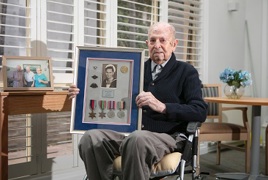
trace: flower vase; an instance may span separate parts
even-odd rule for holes
[[[243,86],[238,87],[236,86],[230,86],[227,84],[224,88],[224,93],[228,98],[233,99],[240,99],[244,94],[244,92],[245,90]]]

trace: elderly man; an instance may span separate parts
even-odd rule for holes
[[[25,79],[25,86],[28,87],[33,87],[34,75],[35,75],[31,70],[29,66],[28,65],[25,69],[24,75]]]
[[[16,69],[17,70],[13,72],[12,81],[13,79],[13,87],[23,87],[24,83],[24,75],[22,69],[20,65],[17,65]]]
[[[195,121],[203,122],[206,118],[207,104],[202,100],[201,88],[201,84],[198,73],[195,68],[186,62],[177,61],[174,52],[179,41],[175,37],[175,28],[169,24],[162,21],[151,26],[148,31],[148,39],[146,43],[148,47],[150,56],[149,60],[145,62],[144,75],[144,91],[139,94],[136,98],[136,103],[138,107],[143,109],[142,120],[142,130],[133,132],[127,137],[117,132],[109,130],[90,130],[86,132],[80,140],[79,149],[80,155],[84,163],[89,180],[107,180],[112,178],[113,168],[113,161],[116,156],[121,155],[122,159],[123,180],[145,180],[149,179],[152,165],[161,160],[163,156],[177,150],[176,141],[174,137],[177,131],[184,132],[189,121]],[[79,89],[74,85],[69,88],[71,98],[79,93]]]

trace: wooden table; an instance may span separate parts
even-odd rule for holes
[[[243,97],[240,99],[229,99],[225,97],[206,97],[204,101],[211,102],[229,104],[250,105],[252,106],[252,125],[251,130],[252,140],[251,144],[250,165],[250,174],[240,173],[221,173],[215,175],[219,178],[236,179],[248,179],[252,180],[259,179],[268,179],[268,177],[263,176],[259,174],[259,170],[260,148],[260,144],[261,122],[261,106],[268,106],[268,98]]]
[[[55,112],[66,111],[71,111],[71,100],[69,100],[67,91],[60,91],[56,92],[52,91],[26,91],[22,92],[0,92],[0,136],[1,134],[0,141],[0,148],[1,152],[0,161],[0,180],[8,180],[8,115],[24,114],[43,113]]]

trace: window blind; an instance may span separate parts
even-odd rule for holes
[[[30,27],[32,19],[29,15],[31,10],[29,5],[29,1],[24,0],[14,1],[4,0],[0,2],[0,9],[1,7],[0,16],[1,16],[0,21],[0,55],[19,56],[28,56],[32,54],[30,54],[31,46],[31,31]]]
[[[145,43],[148,37],[147,31],[149,26],[155,22],[159,21],[160,2],[156,0],[142,1],[118,0],[118,14],[117,19],[118,23],[117,30],[117,43],[118,47],[129,47],[146,49],[145,55],[147,60],[148,54],[147,47]]]
[[[89,0],[85,0],[84,9],[84,45],[87,46],[97,46],[101,47],[106,46],[107,42],[107,14],[107,6],[105,2],[106,1]]]
[[[178,60],[185,61],[193,65],[201,73],[201,43],[202,43],[201,38],[202,30],[201,26],[202,24],[201,20],[202,14],[202,0],[168,0],[168,21],[175,26],[176,30],[176,38],[180,41],[177,47],[175,53]]]
[[[47,24],[46,28],[47,34],[47,56],[51,57],[53,69],[54,81],[55,86],[64,86],[64,84],[72,82],[73,64],[74,59],[74,51],[75,47],[74,40],[75,36],[74,31],[75,27],[74,20],[74,8],[75,8],[73,0],[47,0],[46,4],[47,8],[46,12]]]

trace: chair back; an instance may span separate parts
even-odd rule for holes
[[[221,97],[221,85],[219,84],[203,84],[202,87],[202,94],[203,98],[206,97]],[[210,119],[218,119],[219,122],[222,122],[222,117],[221,104],[217,103],[208,102],[207,118]]]

